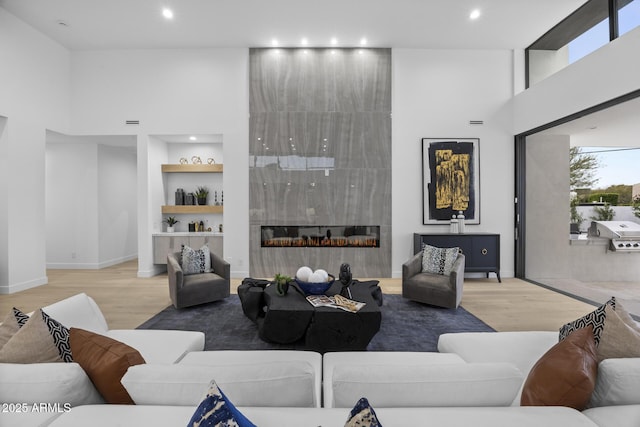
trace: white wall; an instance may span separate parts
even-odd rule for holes
[[[48,268],[95,268],[99,259],[98,240],[98,153],[97,144],[67,143],[46,144],[46,197],[45,201],[46,211],[46,259]]]
[[[45,128],[65,132],[69,124],[70,75],[69,52],[55,42],[34,30],[0,7],[0,50],[2,61],[0,69],[0,115],[7,118],[2,144],[3,155],[6,155],[6,175],[10,179],[0,180],[0,185],[5,187],[0,194],[6,196],[8,203],[5,222],[7,229],[6,250],[0,250],[0,266],[4,266],[6,273],[0,274],[0,294],[14,292],[47,283],[45,267],[45,175]],[[28,262],[24,261],[28,253]]]
[[[137,190],[136,185],[137,177],[135,149],[105,145],[90,141],[69,143],[48,143],[46,149],[46,254],[47,268],[90,269],[102,268],[135,258],[137,254]]]
[[[514,146],[509,112],[504,107],[511,98],[514,86],[512,52],[499,50],[437,50],[393,49],[393,55],[392,181],[393,206],[392,217],[393,230],[392,273],[394,277],[401,277],[401,265],[413,253],[412,238],[413,232],[448,232],[448,225],[422,225],[422,192],[421,137],[480,138],[480,224],[467,226],[469,232],[478,231],[499,233],[501,237],[501,272],[503,277],[512,277],[514,273],[513,212],[514,188]],[[484,120],[484,126],[469,125],[469,120]]]
[[[158,272],[152,261],[152,233],[159,217],[148,190],[157,176],[150,163],[154,148],[150,146],[150,135],[195,134],[222,134],[225,166],[224,175],[225,210],[224,221],[225,232],[224,247],[225,256],[231,263],[232,275],[240,278],[248,274],[248,49],[189,49],[183,50],[134,50],[73,52],[72,61],[71,113],[74,133],[116,135],[138,133],[138,234],[139,276],[150,276]],[[138,127],[126,126],[124,120],[141,120]]]
[[[98,148],[97,201],[97,220],[98,236],[98,268],[117,264],[137,257],[137,185],[137,161],[135,147],[121,147],[99,144]]]
[[[513,101],[514,115],[514,134],[519,134],[631,92],[640,89],[640,54],[640,26],[542,81],[516,96]]]

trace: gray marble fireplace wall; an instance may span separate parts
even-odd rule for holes
[[[354,277],[391,277],[391,49],[250,49],[250,170],[250,274],[254,277],[272,277],[277,273],[294,275],[298,267],[306,265],[314,269],[322,268],[337,276],[342,262],[350,263]],[[261,225],[380,225],[380,248],[287,248],[261,247]]]

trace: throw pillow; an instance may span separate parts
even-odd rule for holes
[[[640,357],[640,328],[633,320],[620,303],[616,303],[615,311],[609,304],[605,308],[606,318],[597,350],[598,362],[608,358],[636,358]]]
[[[373,408],[372,408],[367,399],[363,397],[359,400],[351,411],[345,427],[382,427]]]
[[[108,337],[78,328],[70,328],[70,342],[75,361],[81,366],[107,403],[120,404],[133,404],[133,401],[120,381],[129,367],[145,363],[144,359],[137,350],[123,343]]]
[[[29,317],[17,308],[13,307],[0,325],[0,348],[2,348],[24,324],[28,321]]]
[[[229,400],[219,388],[214,380],[209,383],[209,389],[194,413],[188,424],[188,427],[204,427],[227,426],[250,427],[256,427],[253,423],[246,418]]]
[[[61,324],[48,316],[48,315],[39,308],[0,350],[0,363],[36,363],[59,362],[72,362],[73,360],[69,346],[69,330]]]
[[[459,247],[449,248],[439,248],[424,244],[423,246],[422,271],[425,272],[449,276],[453,267],[454,262],[456,261],[459,251]]]
[[[576,330],[565,339],[556,344],[541,357],[532,368],[523,386],[521,400],[521,406],[565,406],[580,410],[585,409],[595,388],[598,364],[592,325],[588,327]]]
[[[598,346],[600,342],[600,338],[604,327],[606,316],[605,308],[610,305],[614,310],[616,305],[615,297],[612,297],[609,301],[584,316],[561,327],[559,333],[559,341],[563,340],[569,336],[574,331],[589,326],[593,327],[594,338],[596,346]]]
[[[186,245],[182,245],[182,263],[181,267],[184,275],[198,274],[212,272],[209,246],[203,245],[200,249],[196,250]]]

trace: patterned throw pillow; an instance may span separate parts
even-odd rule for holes
[[[0,363],[35,363],[58,362],[72,362],[73,360],[69,344],[69,329],[48,316],[45,312],[39,309],[31,316],[27,322],[0,350]]]
[[[593,311],[578,319],[562,326],[559,331],[559,341],[561,341],[568,337],[571,333],[578,329],[584,328],[588,326],[592,326],[596,346],[599,346],[600,341],[606,318],[606,307],[609,306],[615,310],[616,306],[615,296],[610,299],[610,300]]]
[[[6,317],[0,325],[0,349],[4,346],[23,325],[28,321],[29,317],[17,308],[13,307],[9,314]]]
[[[449,276],[452,270],[454,262],[456,261],[459,251],[459,247],[449,248],[439,248],[424,244],[423,247],[422,268],[422,272],[425,272]]]
[[[373,408],[372,408],[367,399],[363,397],[359,400],[351,411],[345,427],[382,427]]]
[[[196,250],[186,245],[182,245],[182,263],[181,267],[184,275],[198,274],[212,272],[209,246],[203,245],[200,249]]]
[[[614,310],[610,305],[605,305],[605,310],[606,318],[600,339],[600,343],[597,349],[598,362],[608,358],[640,358],[640,328],[618,301]]]
[[[239,426],[237,427],[256,427],[253,423],[246,418],[229,400],[219,388],[214,380],[210,382],[208,391],[193,415],[187,426],[192,427]]]

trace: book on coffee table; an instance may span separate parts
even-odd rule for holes
[[[343,297],[340,295],[331,296],[321,295],[310,295],[306,297],[308,302],[315,307],[328,307],[341,309],[350,312],[357,312],[367,304],[360,302],[356,301]]]

